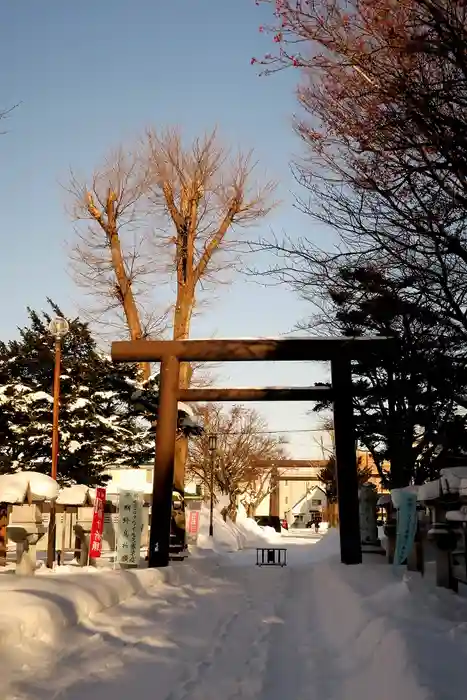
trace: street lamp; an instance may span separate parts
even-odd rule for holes
[[[215,457],[217,446],[217,435],[213,434],[208,436],[208,447],[210,455],[210,511],[209,532],[209,536],[213,538],[213,510],[214,496],[213,492],[214,488],[214,477]]]
[[[57,471],[59,444],[59,407],[60,385],[61,351],[61,342],[69,330],[69,325],[65,318],[57,317],[50,321],[49,328],[50,334],[55,338],[54,378],[53,383],[53,414],[52,437],[52,457],[51,476],[55,481],[57,478]],[[56,531],[55,504],[52,503],[50,507],[50,514],[48,534],[47,567],[52,569],[55,559],[55,535]]]

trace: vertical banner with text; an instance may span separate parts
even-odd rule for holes
[[[399,505],[397,513],[397,522],[396,547],[394,557],[394,565],[401,565],[405,562],[413,547],[417,528],[417,496],[415,492],[401,491],[399,495]]]
[[[106,498],[106,488],[98,487],[96,491],[92,524],[90,536],[90,541],[89,558],[98,558],[101,556],[102,546],[102,538],[104,526],[104,509]]]
[[[200,521],[200,516],[202,503],[201,500],[195,499],[197,500],[188,500],[186,504],[187,512],[187,528],[186,532],[187,544],[196,545],[198,537]]]
[[[140,559],[141,538],[143,519],[143,497],[141,492],[126,490],[119,492],[119,513],[117,539],[117,562],[126,566],[138,566]]]

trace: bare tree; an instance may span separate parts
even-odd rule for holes
[[[92,175],[90,182],[82,182],[72,175],[69,190],[72,196],[72,214],[77,222],[86,221],[85,229],[76,228],[76,241],[70,252],[71,263],[76,283],[98,303],[87,310],[91,321],[111,327],[115,337],[116,326],[121,332],[122,324],[133,341],[158,335],[165,328],[166,314],[157,314],[148,304],[154,305],[153,298],[149,294],[153,277],[144,226],[148,210],[149,170],[138,152],[129,152],[119,149],[106,160],[103,166]],[[150,374],[149,363],[143,363],[143,376],[146,380]]]
[[[77,284],[99,301],[98,309],[92,311],[93,320],[108,320],[108,313],[118,311],[132,340],[159,335],[165,328],[167,313],[154,309],[154,289],[166,292],[174,278],[176,290],[172,324],[174,340],[189,338],[192,316],[200,301],[198,291],[211,291],[211,283],[235,262],[233,232],[236,228],[254,224],[267,215],[274,205],[272,198],[276,183],[255,184],[253,171],[256,167],[252,153],[233,155],[222,147],[215,130],[185,147],[177,129],[159,133],[150,129],[137,148],[129,151],[118,149],[91,178],[90,184],[83,183],[73,176],[70,188],[73,199],[73,213],[76,220],[90,222],[86,228],[77,230],[78,241],[70,254]],[[181,367],[180,386],[189,387],[192,372],[189,364]],[[150,374],[147,365],[144,369],[145,378]]]
[[[93,294],[106,300],[104,311],[117,307],[123,314],[131,339],[140,339],[162,330],[167,315],[152,312],[151,324],[145,328],[142,319],[144,310],[154,303],[153,290],[166,291],[174,280],[176,290],[172,324],[174,340],[189,338],[193,312],[200,302],[198,291],[210,291],[210,283],[219,278],[218,273],[231,267],[234,261],[233,236],[228,237],[235,229],[256,223],[269,213],[274,204],[271,198],[276,183],[268,182],[259,186],[254,184],[253,175],[256,166],[251,153],[233,156],[220,143],[215,130],[185,147],[178,131],[174,129],[159,133],[149,129],[136,150],[126,152],[121,149],[93,176],[91,187],[72,181],[76,217],[91,220],[91,225],[80,238],[72,254],[78,283]],[[189,440],[180,436],[176,443],[174,488],[183,493]],[[192,367],[186,363],[181,366],[180,386],[187,389],[192,379]],[[149,364],[143,366],[144,378],[150,375]]]
[[[176,279],[176,296],[173,320],[173,340],[189,338],[192,315],[200,301],[198,292],[202,290],[210,291],[212,282],[219,279],[219,274],[230,268],[235,260],[233,232],[237,228],[255,224],[269,213],[274,204],[271,198],[276,184],[270,181],[258,186],[253,179],[255,166],[252,153],[239,153],[234,157],[222,146],[215,130],[185,146],[180,131],[173,129],[160,133],[148,131],[146,142],[151,183],[151,198],[155,214],[161,218],[162,230],[154,239],[157,260],[165,262]],[[190,384],[191,370],[188,364],[181,368],[180,386],[186,389]]]
[[[257,463],[268,459],[275,460],[285,458],[284,439],[267,432],[267,422],[254,410],[241,405],[236,405],[227,410],[219,404],[205,404],[196,406],[196,414],[206,429],[202,437],[191,442],[188,470],[191,475],[202,483],[209,493],[211,476],[211,456],[209,450],[209,436],[213,434],[217,435],[217,450],[214,475],[214,490],[230,497],[227,513],[231,519],[235,519],[238,501],[243,502],[250,514],[269,493],[271,470],[260,468]]]

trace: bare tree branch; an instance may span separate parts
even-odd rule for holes
[[[230,498],[229,515],[234,520],[239,498],[251,513],[269,493],[271,470],[265,470],[256,466],[259,460],[275,460],[285,458],[285,440],[265,433],[266,425],[264,420],[257,412],[242,405],[236,405],[227,410],[218,404],[198,404],[195,410],[205,429],[203,436],[191,442],[188,466],[190,474],[202,482],[209,491],[211,460],[209,449],[209,436],[213,434],[217,435],[217,448],[215,478],[215,489]]]

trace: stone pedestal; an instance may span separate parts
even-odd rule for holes
[[[81,567],[90,566],[96,566],[96,560],[89,557],[90,537],[92,523],[77,523],[74,527],[75,534],[78,541],[79,545],[75,553],[75,558]]]
[[[437,586],[450,589],[457,592],[458,588],[458,582],[453,574],[451,558],[451,553],[454,549],[456,545],[456,534],[453,528],[448,527],[445,522],[434,522],[427,534],[428,540],[434,543],[436,548],[436,582]]]
[[[34,504],[32,505],[12,506],[11,524],[7,526],[7,530],[8,538],[16,544],[16,575],[33,575],[36,569],[36,561],[37,543],[47,531],[42,522],[42,512],[39,506]]]

